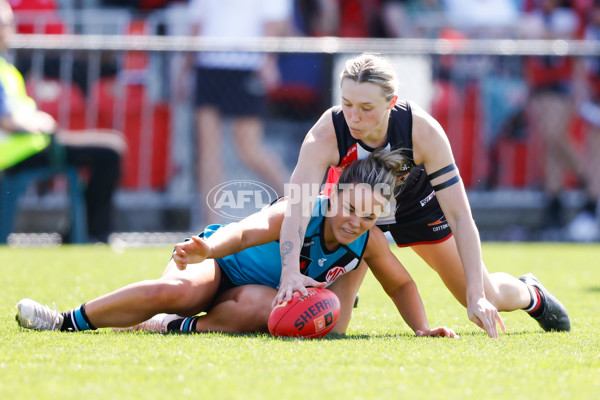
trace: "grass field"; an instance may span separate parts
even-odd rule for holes
[[[432,326],[448,325],[462,336],[459,340],[414,337],[370,273],[360,291],[360,302],[346,336],[314,340],[276,339],[267,335],[163,335],[143,333],[114,333],[109,330],[81,333],[37,332],[20,329],[14,320],[15,305],[22,297],[30,297],[50,306],[54,300],[59,310],[66,310],[94,297],[136,280],[159,276],[169,256],[170,248],[131,249],[117,253],[105,246],[89,246],[33,249],[0,247],[0,266],[2,273],[0,320],[0,399],[169,399],[173,398],[220,399],[461,399],[525,399],[542,398],[565,399],[597,399],[600,388],[600,246],[557,244],[486,244],[483,249],[489,271],[505,271],[517,276],[531,271],[568,307],[573,325],[570,333],[545,333],[524,312],[502,313],[508,332],[495,342],[468,321],[465,311],[451,296],[433,272],[408,249],[397,253],[418,283]]]

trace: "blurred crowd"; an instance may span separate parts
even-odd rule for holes
[[[599,240],[600,156],[600,57],[529,56],[525,57],[448,56],[432,56],[434,95],[429,108],[445,129],[453,145],[465,183],[469,188],[486,190],[508,186],[540,189],[545,193],[544,214],[538,228],[549,232],[560,230],[576,240]],[[358,38],[415,38],[446,39],[458,43],[466,39],[600,39],[600,0],[285,0],[281,1],[263,0],[270,5],[282,3],[278,30],[263,30],[261,35]],[[173,24],[156,24],[151,31],[130,21],[126,33],[230,35],[219,31],[219,25],[227,25],[220,18],[235,18],[240,35],[248,35],[243,26],[254,16],[241,13],[234,0],[214,2],[162,0],[9,0],[16,16],[18,33],[86,33],[82,27],[71,23],[65,14],[74,10],[117,10],[130,16],[131,21],[144,21],[165,10],[189,10],[185,17],[214,14],[214,20],[204,19],[202,28],[213,31],[191,30],[196,21],[177,21]],[[256,69],[263,72],[257,87],[266,92],[266,112],[291,118],[314,119],[328,106],[330,79],[324,79],[322,70],[328,62],[325,56],[284,54],[274,61],[276,66],[264,74],[263,65]],[[237,119],[242,133],[236,136],[238,152],[248,166],[274,186],[282,183],[289,172],[282,166],[277,177],[261,169],[259,159],[282,165],[277,158],[258,145],[245,152],[249,145],[240,139],[251,136],[256,144],[262,140],[261,112],[254,110],[257,120]],[[211,132],[219,129],[219,114],[210,113],[205,98],[195,98],[198,139],[200,152],[223,144],[207,142],[201,127],[212,126]],[[565,211],[564,194],[566,189],[577,189],[584,193],[575,213]],[[75,66],[71,77],[86,93],[90,88],[85,65]],[[60,75],[59,59],[44,64],[44,75],[56,77]],[[108,62],[102,64],[99,75],[111,77],[118,72],[119,65]],[[199,187],[206,181],[212,182],[200,192],[208,192],[216,176],[199,170]],[[18,59],[16,65],[25,75],[31,67],[31,56]],[[197,68],[207,68],[207,61],[199,57],[191,63]],[[35,14],[44,11],[43,21],[35,20]],[[478,164],[476,157],[487,160]]]

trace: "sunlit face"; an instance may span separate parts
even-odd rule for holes
[[[396,97],[390,101],[386,100],[382,89],[379,85],[371,83],[358,83],[351,79],[344,79],[341,84],[342,104],[342,108],[346,122],[350,130],[351,135],[356,139],[366,141],[377,141],[387,134],[387,127],[389,111],[394,105],[396,101]]]
[[[330,206],[325,224],[325,242],[328,247],[335,247],[340,244],[347,244],[351,243],[375,225],[377,218],[383,213],[386,202],[385,198],[371,190],[367,185],[349,185],[332,193]]]

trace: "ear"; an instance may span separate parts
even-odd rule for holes
[[[398,97],[396,94],[390,101],[388,104],[387,110],[388,109],[392,109],[395,105],[398,99]]]
[[[339,198],[338,193],[338,184],[336,183],[337,184],[333,184],[329,195],[329,209],[333,208],[337,203],[337,199]]]

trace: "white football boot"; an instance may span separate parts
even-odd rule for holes
[[[41,330],[60,330],[64,320],[64,318],[57,310],[53,310],[33,300],[27,298],[22,300],[16,305],[17,309],[16,319],[20,326],[28,329]]]
[[[139,324],[135,325],[131,327],[123,328],[113,328],[113,331],[118,332],[139,331],[139,330],[148,332],[167,333],[167,325],[172,321],[176,319],[181,317],[175,314],[158,314],[151,318]]]

